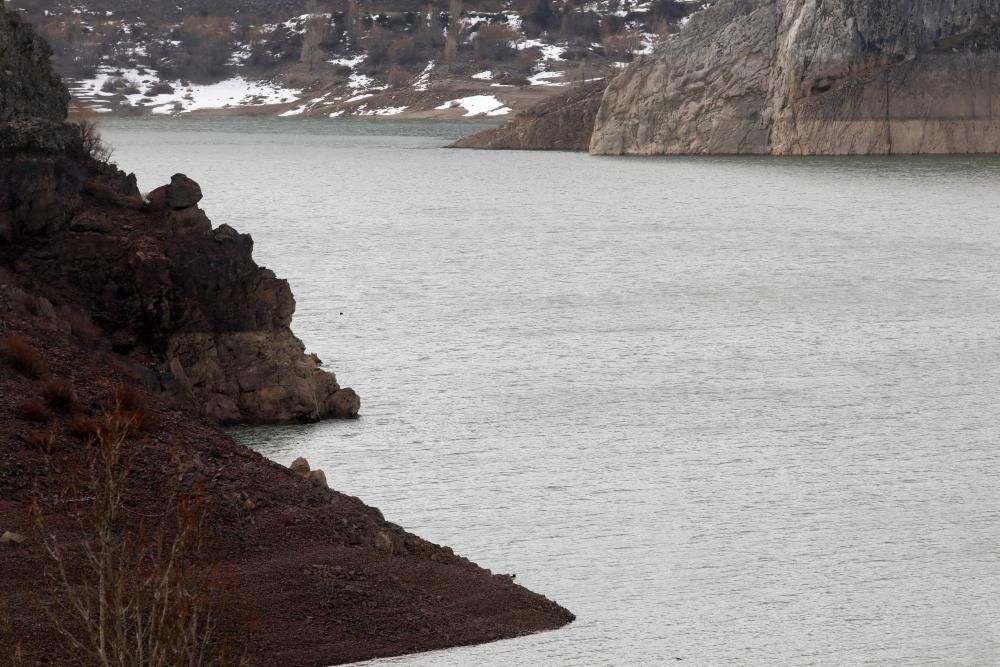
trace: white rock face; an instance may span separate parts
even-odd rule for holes
[[[682,34],[624,71],[609,85],[597,118],[590,148],[595,154],[852,154],[1000,152],[1000,0],[824,0],[722,0],[714,7],[695,15]]]

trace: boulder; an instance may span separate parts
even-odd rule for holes
[[[343,419],[356,418],[360,410],[361,403],[360,398],[356,392],[350,388],[345,388],[337,390],[330,399],[330,403],[329,412],[333,417]]]
[[[309,474],[311,469],[307,460],[303,457],[299,457],[289,466],[289,470],[298,475],[305,476]]]
[[[165,185],[157,188],[150,192],[146,197],[147,206],[151,209],[162,209],[167,208],[167,192],[169,188],[169,185]]]
[[[203,196],[200,186],[194,181],[183,174],[176,174],[171,178],[171,182],[167,188],[165,195],[166,204],[173,209],[184,209],[194,207],[200,202]]]
[[[328,488],[328,483],[324,471],[320,470],[315,470],[309,472],[305,477],[309,480],[314,482],[318,485]]]

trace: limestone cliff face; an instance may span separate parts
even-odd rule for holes
[[[49,50],[17,16],[0,6],[0,276],[63,310],[81,311],[101,329],[97,342],[150,383],[188,401],[202,415],[221,422],[283,422],[357,416],[361,402],[352,390],[343,388],[290,331],[295,304],[287,282],[252,261],[253,241],[224,224],[215,229],[198,204],[202,194],[197,184],[180,174],[144,202],[132,177],[90,157],[78,129],[64,122],[69,95],[48,66]]]
[[[1000,153],[1000,0],[923,0],[871,2],[860,0],[724,0],[696,16],[678,37],[662,45],[655,54],[632,65],[609,85],[598,114],[589,149],[596,154],[730,153],[775,154]]]

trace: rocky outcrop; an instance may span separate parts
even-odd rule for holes
[[[34,521],[44,515],[45,526],[71,554],[84,555],[75,546],[93,535],[73,518],[76,506],[58,500],[83,477],[93,451],[82,429],[100,419],[117,395],[142,408],[141,449],[124,490],[126,510],[119,519],[135,535],[155,522],[178,489],[199,499],[201,535],[209,546],[195,566],[198,581],[216,581],[223,572],[225,585],[210,588],[215,638],[227,642],[257,667],[318,667],[515,637],[565,626],[574,616],[560,606],[390,522],[377,509],[327,487],[324,474],[302,461],[291,471],[237,444],[222,430],[132,377],[133,369],[101,347],[100,340],[77,332],[77,321],[26,291],[2,287],[13,278],[0,271],[0,479],[0,571],[3,577],[3,629],[0,633],[0,665],[21,645],[24,665],[81,665],[79,650],[62,641],[53,622],[51,599],[70,604],[43,574],[49,559]],[[11,362],[20,359],[3,353],[3,342],[24,340],[40,361],[38,370]],[[52,387],[69,386],[69,400],[60,400]],[[88,571],[71,559],[72,571]]]
[[[312,470],[307,460],[303,457],[299,457],[289,466],[289,470],[295,474],[303,478],[325,487],[328,487],[327,479],[324,471],[319,469]]]
[[[484,131],[457,141],[452,147],[506,150],[551,150],[584,151],[588,149],[596,115],[600,106],[606,81],[600,80],[575,86],[563,93],[538,103],[502,126]]]
[[[203,414],[223,423],[246,421],[278,423],[323,417],[350,418],[357,416],[361,401],[352,389],[339,386],[333,373],[323,371],[316,356],[306,354],[303,344],[286,327],[278,330],[215,334],[209,333],[175,334],[170,337],[166,352],[171,378],[185,394],[200,406]]]
[[[694,16],[684,32],[623,72],[607,88],[589,148],[595,154],[728,153],[781,154],[993,153],[1000,149],[1000,0],[924,0],[886,2],[793,0],[725,0]]]
[[[357,415],[361,404],[356,392],[340,387],[334,375],[322,369],[319,359],[307,353],[289,327],[296,306],[287,282],[252,261],[253,239],[223,224],[215,228],[198,205],[203,196],[197,182],[180,173],[143,202],[134,178],[94,159],[86,152],[80,131],[64,123],[68,94],[47,66],[48,50],[14,14],[0,9],[0,196],[0,266],[10,269],[28,289],[60,307],[69,303],[84,310],[103,329],[114,351],[133,360],[148,381],[187,401],[205,416],[223,423],[304,421]]]
[[[180,174],[150,202],[142,201],[132,179],[86,154],[79,132],[48,118],[17,115],[0,121],[0,136],[11,127],[55,128],[72,139],[62,148],[27,132],[27,143],[0,147],[0,473],[0,572],[4,573],[0,653],[25,664],[70,665],[81,662],[77,617],[61,616],[58,610],[90,605],[93,597],[76,591],[98,591],[108,569],[86,566],[94,534],[87,507],[101,488],[113,489],[124,511],[103,522],[114,534],[112,551],[126,589],[158,581],[139,595],[124,593],[135,609],[163,609],[165,599],[211,611],[212,629],[203,656],[240,656],[261,667],[330,665],[497,640],[561,627],[574,619],[566,609],[387,521],[378,510],[326,487],[325,474],[302,463],[297,474],[236,443],[211,420],[272,421],[358,414],[358,397],[322,370],[288,328],[295,305],[287,283],[252,261],[252,240],[223,224],[215,229],[198,206],[201,188]],[[193,531],[210,549],[181,556],[157,538],[196,526]],[[44,545],[56,543],[60,570],[72,573],[72,590],[43,575],[56,553]],[[0,83],[18,71],[23,53],[0,49]],[[174,581],[215,582],[222,572],[226,583],[174,595]],[[38,44],[24,26],[16,22],[16,44]],[[147,544],[151,545],[129,560],[124,545]],[[175,572],[166,590],[153,573]],[[12,20],[0,4],[0,21]],[[99,454],[114,449],[113,461]]]
[[[17,13],[0,10],[0,57],[3,67],[0,71],[0,122],[8,122],[17,117],[60,122],[65,118],[70,97],[66,89],[50,67],[49,62],[52,50],[31,30],[27,30]]]

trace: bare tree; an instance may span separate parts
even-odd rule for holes
[[[362,29],[362,12],[360,4],[360,0],[349,0],[347,15],[347,33],[350,43],[351,48],[358,49],[361,43],[363,30]]]
[[[309,15],[306,24],[300,61],[308,64],[308,71],[312,72],[321,51],[320,47],[326,38],[330,28],[330,15],[322,12],[319,0],[307,0],[306,10]]]
[[[450,0],[449,7],[449,19],[446,45],[445,58],[449,71],[451,71],[457,57],[458,47],[461,31],[461,17],[463,5],[463,0]]]
[[[97,124],[94,120],[84,118],[76,121],[76,126],[79,132],[85,152],[99,162],[110,162],[113,156],[114,150],[105,144],[99,131]]]

